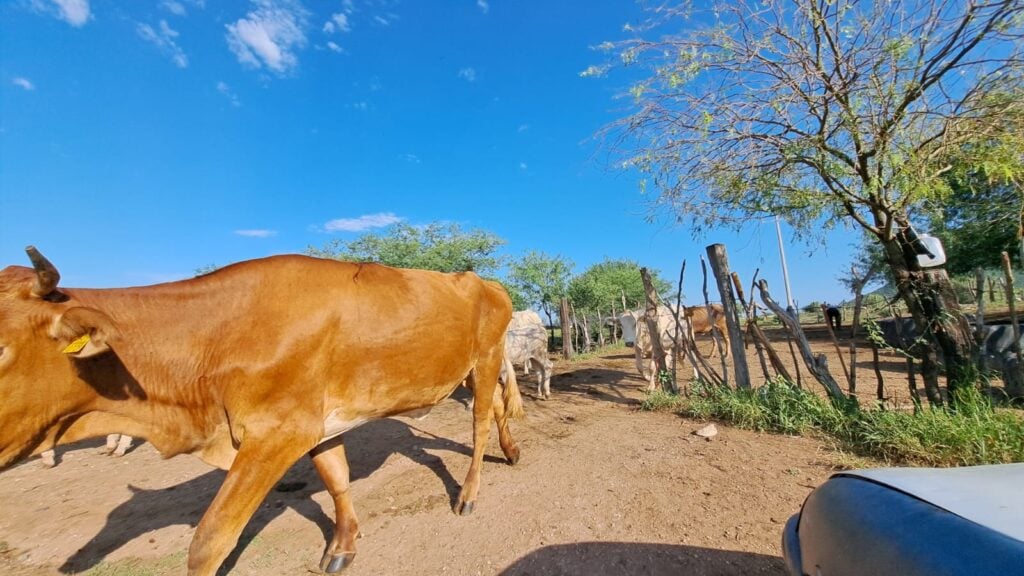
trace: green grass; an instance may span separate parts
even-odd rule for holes
[[[967,389],[961,393],[956,411],[925,408],[915,413],[895,410],[861,409],[853,404],[841,406],[778,379],[754,390],[736,390],[698,383],[685,398],[660,392],[652,393],[643,404],[647,410],[669,410],[694,418],[716,420],[746,429],[785,434],[818,435],[833,439],[840,448],[861,456],[880,459],[888,463],[930,466],[948,466],[1024,462],[1024,421],[1018,412],[996,408],[975,389]]]

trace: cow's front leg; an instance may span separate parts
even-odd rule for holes
[[[300,457],[314,447],[318,439],[318,432],[303,434],[293,423],[307,418],[294,414],[288,425],[269,425],[256,432],[247,429],[236,457],[213,501],[198,524],[189,549],[188,576],[214,576],[217,570],[234,547],[243,529],[271,489]]]
[[[315,448],[309,453],[316,468],[334,502],[336,518],[333,539],[329,542],[320,564],[320,570],[329,573],[337,573],[352,563],[355,555],[355,540],[358,536],[358,521],[349,494],[350,473],[341,436],[328,443]]]

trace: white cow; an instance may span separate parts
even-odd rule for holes
[[[547,343],[548,339],[547,332],[539,315],[535,312],[528,310],[514,313],[506,333],[505,350],[505,358],[513,365],[522,365],[528,375],[531,363],[537,373],[538,389],[538,396],[545,399],[550,397],[550,381],[553,364],[548,357]]]
[[[106,437],[106,442],[104,447],[100,449],[99,453],[119,457],[124,455],[131,447],[133,440],[132,436],[117,434],[111,434]],[[41,460],[46,467],[51,468],[56,465],[56,456],[54,450],[50,449],[40,454]]]
[[[653,391],[657,386],[657,374],[652,352],[652,342],[649,335],[648,328],[643,310],[623,312],[619,317],[619,321],[622,328],[623,339],[627,346],[633,346],[637,368],[643,378],[648,381],[647,391]],[[676,322],[673,314],[669,308],[664,306],[658,306],[657,322],[661,345],[666,353],[666,366],[671,370],[675,363],[677,352],[675,345]],[[689,329],[688,319],[679,317],[679,335],[680,339],[686,338]]]

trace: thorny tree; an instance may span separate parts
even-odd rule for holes
[[[700,7],[669,2],[650,9],[650,20],[631,28],[636,38],[603,45],[642,77],[630,90],[636,110],[606,130],[611,149],[625,153],[624,166],[642,173],[641,187],[655,190],[658,208],[669,208],[679,222],[691,225],[696,235],[713,226],[741,226],[753,216],[779,214],[802,233],[812,235],[841,223],[859,225],[879,242],[900,293],[919,327],[934,340],[945,359],[950,390],[971,384],[970,359],[974,343],[943,269],[922,269],[917,260],[920,243],[909,221],[923,201],[939,201],[951,190],[944,176],[955,162],[1003,162],[999,169],[1011,170],[1020,164],[1022,101],[1020,96],[1022,1],[711,0]],[[930,353],[924,365],[924,377],[937,381],[936,357]],[[602,74],[606,69],[592,66],[584,75]]]

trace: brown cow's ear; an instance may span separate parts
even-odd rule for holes
[[[86,358],[102,354],[111,350],[110,340],[118,335],[116,327],[111,319],[104,313],[95,309],[83,307],[75,307],[67,310],[55,321],[52,331],[52,335],[60,344],[63,353],[75,358]]]

